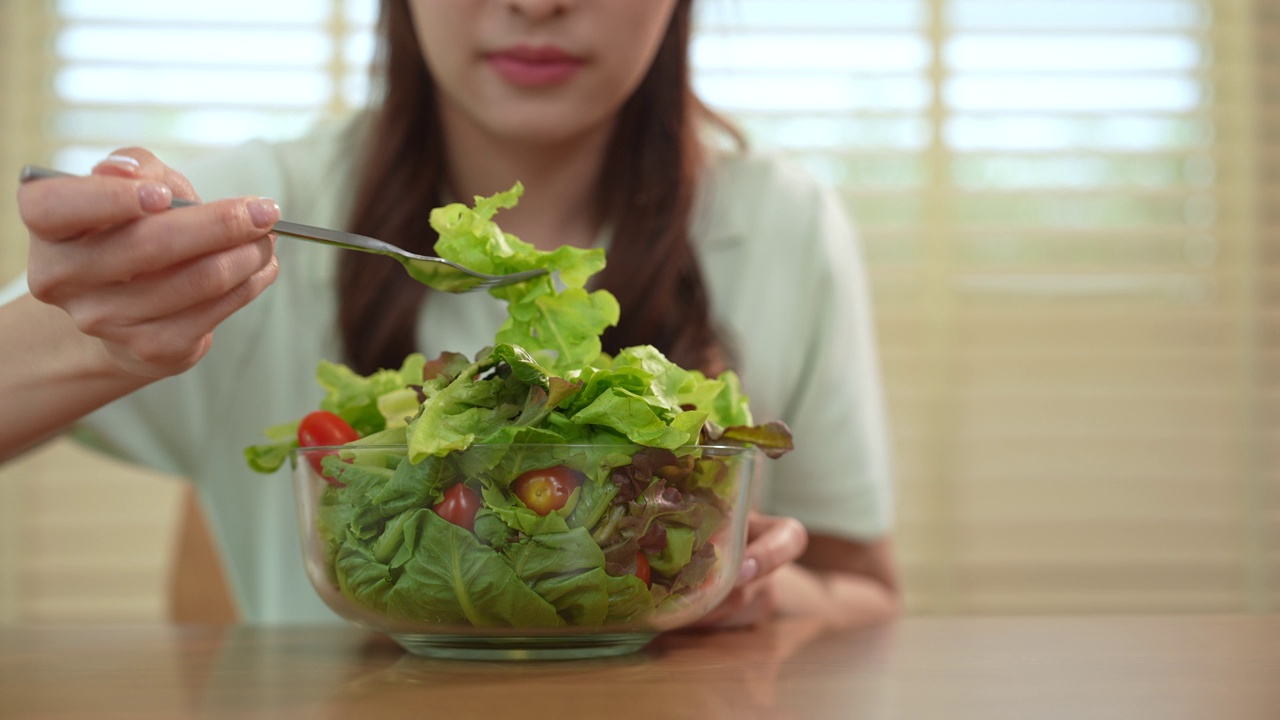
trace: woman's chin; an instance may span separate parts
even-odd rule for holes
[[[513,113],[492,127],[492,135],[507,141],[533,147],[540,146],[560,147],[579,142],[587,142],[596,137],[607,137],[607,130],[602,134],[600,126],[586,125],[581,122],[581,117],[570,114],[554,115],[527,113]]]

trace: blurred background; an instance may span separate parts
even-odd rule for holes
[[[860,231],[871,268],[898,472],[898,547],[912,613],[1273,612],[1280,604],[1280,0],[701,0],[695,69],[703,97],[745,126],[755,146],[788,153],[843,192]],[[20,165],[38,162],[81,173],[118,145],[145,145],[179,168],[185,153],[255,138],[288,138],[323,117],[360,106],[366,97],[375,0],[222,0],[213,4],[156,0],[7,0],[0,10],[0,283],[23,272],[26,243],[12,198]],[[0,468],[0,623],[164,620],[169,564],[184,490],[181,481],[109,463],[61,441]]]

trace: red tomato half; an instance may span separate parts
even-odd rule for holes
[[[638,551],[636,558],[636,568],[635,575],[648,586],[652,587],[651,578],[651,569],[649,561],[643,551]]]
[[[443,500],[433,507],[434,512],[442,518],[453,524],[474,532],[474,524],[476,515],[481,504],[481,499],[478,493],[459,482],[445,490]]]
[[[359,434],[343,419],[332,412],[320,410],[309,413],[300,421],[298,429],[298,442],[301,447],[340,446],[359,438]],[[335,453],[308,453],[308,459],[316,473],[322,475],[322,458]],[[342,486],[335,481],[326,478],[333,485]]]
[[[310,413],[303,418],[299,425],[298,432],[299,444],[304,447],[329,446],[343,445],[359,438],[358,434],[345,420],[330,411],[319,410]]]
[[[555,466],[548,468],[529,471],[518,477],[511,488],[524,505],[538,514],[544,516],[553,511],[563,508],[574,490],[581,485],[585,477],[580,473],[564,466]]]

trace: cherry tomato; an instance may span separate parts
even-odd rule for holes
[[[651,575],[651,570],[649,561],[643,551],[638,551],[636,558],[636,570],[634,574],[648,586],[652,588]]]
[[[462,484],[458,483],[445,490],[443,500],[433,507],[434,512],[442,518],[455,525],[473,531],[475,518],[481,503],[480,494]]]
[[[518,477],[513,484],[513,491],[525,506],[542,516],[564,507],[573,491],[582,484],[585,476],[565,466],[555,466],[548,468],[529,471]]]
[[[359,438],[359,434],[343,419],[332,412],[320,410],[309,413],[300,421],[298,429],[298,442],[301,447],[340,446]],[[308,453],[308,459],[316,473],[323,475],[322,468],[323,457],[334,454],[332,451],[321,453]],[[332,484],[339,487],[343,485],[329,478],[325,478]]]
[[[345,420],[330,411],[319,410],[307,414],[299,424],[298,433],[299,444],[304,447],[329,446],[343,445],[359,438],[358,434]]]

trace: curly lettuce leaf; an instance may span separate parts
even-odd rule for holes
[[[600,425],[614,430],[640,445],[673,449],[689,443],[692,438],[688,428],[673,424],[672,419],[664,417],[660,410],[654,408],[645,397],[617,387],[607,389],[589,405],[571,416],[572,421],[579,424]],[[696,431],[701,429],[699,425],[692,437],[696,439]]]
[[[264,433],[272,442],[249,446],[244,449],[244,455],[247,463],[254,471],[262,473],[273,473],[281,467],[292,450],[298,447],[297,434],[300,421],[289,422],[267,428]]]
[[[723,427],[736,426],[751,426],[753,422],[749,407],[749,397],[742,392],[740,378],[732,371],[724,371],[717,380],[724,384],[714,397],[711,408],[706,408],[710,413],[711,421]]]
[[[623,349],[613,358],[610,370],[615,373],[630,369],[638,370],[648,378],[646,395],[658,401],[666,408],[678,412],[682,405],[682,392],[696,382],[692,372],[684,369],[667,359],[658,349],[651,346],[636,346]]]
[[[600,290],[589,293],[581,288],[570,288],[560,292],[537,292],[509,301],[509,316],[495,337],[500,342],[521,345],[537,355],[553,370],[564,373],[583,367],[600,354],[602,348],[600,337],[606,327],[617,325],[620,312],[617,300],[608,291]],[[551,283],[551,279],[538,279],[529,283]]]
[[[563,436],[549,435],[534,430],[557,406],[577,392],[581,384],[552,375],[520,347],[502,344],[478,361],[459,372],[447,385],[432,388],[423,402],[419,414],[409,422],[407,430],[410,459],[417,463],[429,456],[440,456],[460,451],[479,443],[552,442],[567,440]]]
[[[398,370],[387,369],[379,370],[368,376],[361,376],[344,365],[322,360],[317,367],[316,380],[327,393],[320,404],[321,409],[335,413],[349,424],[362,436],[386,429],[386,420],[378,406],[379,397],[410,387],[422,385],[425,359],[421,354],[414,353],[407,356]]]
[[[603,249],[582,249],[566,246],[546,253],[504,231],[491,219],[499,209],[514,207],[524,190],[518,182],[512,189],[489,197],[476,197],[474,208],[458,202],[431,211],[430,225],[440,235],[434,250],[439,256],[480,272],[499,274],[545,269],[547,274],[527,281],[489,290],[492,295],[507,302],[509,316],[497,335],[496,342],[520,345],[554,371],[564,372],[582,367],[600,354],[600,336],[606,327],[618,324],[619,308],[616,299],[605,290],[585,291],[586,280],[604,268],[605,260]]]
[[[477,362],[463,370],[447,385],[430,395],[424,400],[419,415],[408,424],[408,456],[411,462],[420,463],[430,456],[443,456],[449,453],[466,449],[481,435],[514,417],[518,408],[501,402],[505,384],[500,378],[478,380],[474,379],[484,366],[484,362]]]

